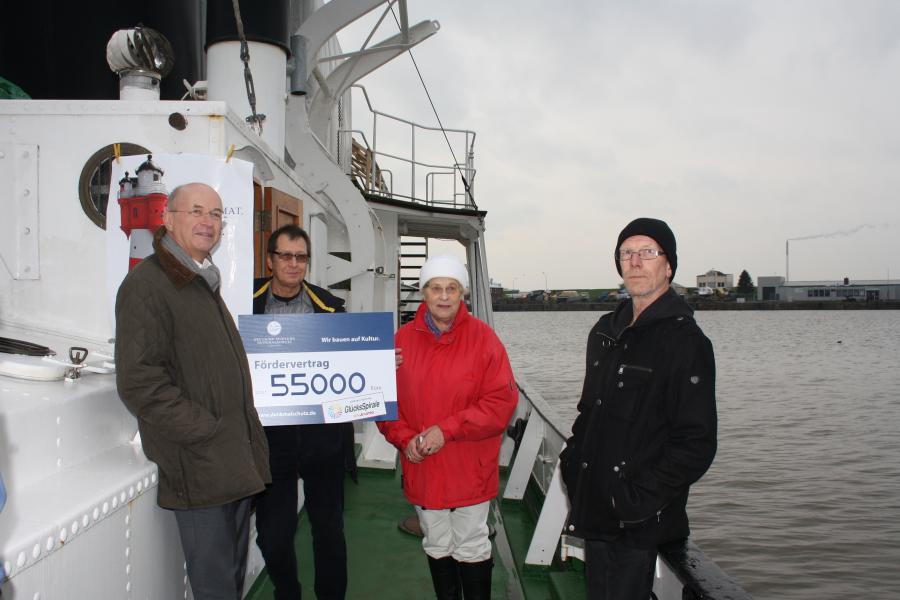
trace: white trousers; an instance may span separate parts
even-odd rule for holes
[[[457,561],[471,563],[484,561],[491,557],[491,545],[487,522],[490,500],[479,504],[451,509],[430,510],[415,506],[419,521],[424,536],[422,544],[426,555],[436,559],[452,556]]]

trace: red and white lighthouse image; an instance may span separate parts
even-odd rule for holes
[[[120,182],[118,199],[121,213],[121,228],[129,239],[130,247],[129,270],[133,269],[142,259],[150,255],[153,251],[152,245],[154,232],[163,224],[163,214],[168,198],[168,193],[162,181],[164,171],[152,162],[152,155],[148,155],[147,160],[138,167],[135,177],[129,177],[127,172]]]

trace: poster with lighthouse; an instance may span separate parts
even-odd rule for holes
[[[153,251],[152,243],[154,233],[161,225],[169,193],[180,184],[202,182],[214,188],[222,199],[224,215],[221,239],[210,255],[222,274],[221,294],[236,323],[238,315],[252,313],[253,252],[252,247],[253,225],[253,164],[239,159],[186,154],[154,154],[124,156],[113,162],[107,212],[106,234],[107,244],[107,295],[110,319],[114,325],[114,307],[117,290],[127,272]]]
[[[153,252],[152,244],[154,232],[163,224],[163,215],[168,199],[168,190],[163,182],[164,170],[153,161],[152,155],[148,154],[145,161],[139,164],[132,177],[126,169],[124,176],[118,182],[118,201],[120,220],[120,228],[129,240],[130,247],[129,260],[129,271],[133,268],[144,258]]]

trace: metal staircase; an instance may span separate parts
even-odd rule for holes
[[[405,236],[401,238],[399,266],[400,280],[398,306],[400,323],[403,324],[412,320],[422,300],[418,282],[421,269],[428,257],[428,238],[422,237],[411,237]]]

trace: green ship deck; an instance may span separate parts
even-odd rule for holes
[[[370,469],[360,469],[358,486],[348,480],[346,485],[345,530],[348,547],[348,600],[418,600],[433,599],[434,595],[426,559],[421,547],[421,540],[399,530],[396,523],[413,512],[401,492],[399,472]],[[533,567],[523,570],[522,565],[534,526],[534,520],[523,502],[502,501],[504,523],[493,522],[498,531],[493,554],[495,562],[491,598],[523,598],[527,600],[572,600],[584,597],[583,578],[578,571],[563,572]],[[305,513],[301,512],[299,529],[296,542],[300,576],[306,599],[314,598],[311,537]],[[274,596],[271,583],[264,570],[248,595],[248,600],[269,600]],[[508,535],[511,557],[498,547],[498,541]],[[509,566],[510,559],[516,564],[515,569]]]

